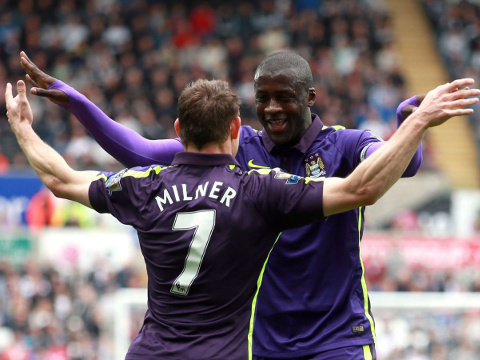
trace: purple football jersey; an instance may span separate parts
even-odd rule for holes
[[[173,166],[126,169],[116,174],[102,173],[91,183],[89,195],[93,208],[100,212],[109,212],[124,224],[132,225],[137,231],[148,274],[148,308],[142,328],[128,350],[127,359],[214,359],[245,360],[251,357],[251,337],[257,294],[266,260],[281,231],[323,219],[322,195],[324,182],[320,179],[307,179],[277,170],[263,169],[245,173],[231,155],[180,153],[175,156]]]
[[[332,216],[325,221],[282,232],[278,242],[269,257],[258,298],[253,337],[253,353],[259,357],[295,358],[313,355],[330,349],[374,343],[375,335],[374,322],[371,314],[360,251],[360,241],[362,236],[364,207]],[[347,177],[361,161],[369,145],[381,140],[368,131],[350,130],[338,126],[326,128],[315,114],[312,124],[296,146],[285,149],[277,148],[266,135],[247,127],[242,127],[239,152],[236,158],[244,169],[252,169],[264,166],[281,168],[289,173],[317,178],[322,177]]]

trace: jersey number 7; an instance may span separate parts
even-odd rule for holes
[[[187,296],[193,282],[198,275],[203,258],[211,237],[215,224],[216,211],[214,209],[191,212],[185,212],[177,213],[172,230],[188,230],[195,229],[193,237],[190,243],[183,270],[173,283],[170,291],[173,293]]]

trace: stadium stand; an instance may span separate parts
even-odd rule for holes
[[[155,2],[141,1],[103,1],[77,2],[72,0],[38,2],[28,1],[4,1],[0,33],[2,82],[13,81],[23,74],[18,61],[19,51],[24,49],[39,67],[77,88],[118,121],[134,128],[148,138],[173,136],[172,127],[176,111],[176,97],[187,82],[198,77],[222,78],[231,82],[244,101],[243,122],[260,128],[253,110],[253,71],[262,58],[274,49],[293,48],[308,59],[314,72],[318,98],[313,112],[318,113],[326,125],[343,125],[350,128],[371,128],[387,138],[395,128],[395,111],[397,104],[407,96],[404,75],[393,50],[389,15],[380,7],[348,1],[292,2],[264,0],[257,3],[241,2],[219,3],[217,8],[198,1]],[[110,166],[110,158],[96,155],[101,153],[85,131],[65,113],[42,99],[36,99],[37,130],[47,142],[71,159],[77,167]],[[1,152],[8,158],[11,168],[27,167],[7,128],[3,122]]]

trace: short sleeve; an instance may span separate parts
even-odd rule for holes
[[[92,206],[94,210],[100,213],[110,213],[107,203],[107,197],[106,182],[110,176],[115,175],[112,173],[107,173],[103,172],[98,174],[96,178],[91,182],[89,189],[89,199]]]
[[[132,176],[132,170],[125,169],[116,173],[100,173],[94,181],[90,184],[89,193],[90,202],[94,210],[100,213],[110,213],[121,222],[128,225],[137,225],[139,209],[142,209],[144,200],[141,195],[149,189],[150,178],[146,176],[139,178]]]
[[[265,215],[275,229],[282,230],[306,225],[316,221],[324,220],[323,207],[322,201],[324,180],[323,178],[307,178],[283,172],[279,169],[262,169],[257,171],[251,171],[245,180],[250,184],[245,184],[250,197],[254,200],[260,213]]]
[[[337,138],[335,142],[335,146],[350,163],[353,169],[364,160],[368,148],[374,143],[383,142],[383,139],[368,130],[362,130],[346,129],[337,131],[335,135]]]

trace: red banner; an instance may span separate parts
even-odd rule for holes
[[[361,250],[364,263],[367,266],[372,263],[382,266],[393,260],[399,260],[409,267],[420,267],[435,270],[455,269],[465,267],[475,267],[480,268],[480,236],[469,239],[447,238],[437,238],[407,235],[397,235],[383,234],[379,235],[365,234],[362,241]]]

